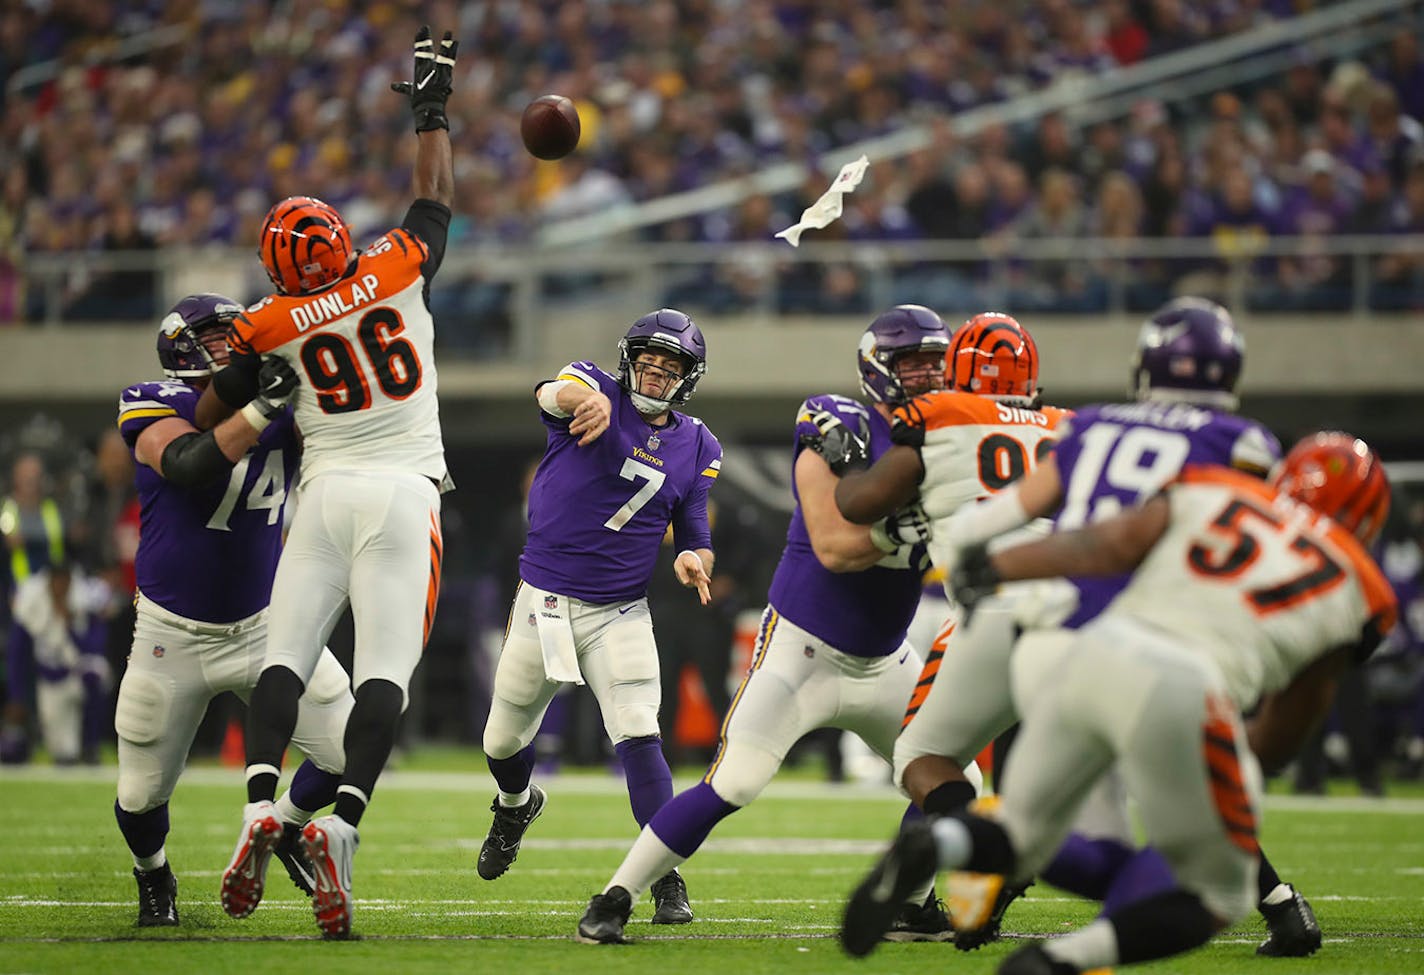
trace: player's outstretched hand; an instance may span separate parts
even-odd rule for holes
[[[868,431],[853,431],[835,414],[826,410],[818,410],[812,414],[811,419],[818,431],[818,435],[803,434],[801,438],[802,445],[820,454],[827,463],[833,473],[839,477],[851,470],[865,466],[868,461]]]
[[[452,91],[453,68],[458,50],[458,43],[449,31],[445,32],[437,51],[429,26],[425,24],[415,36],[413,81],[392,82],[391,89],[409,97],[417,132],[449,128],[445,112],[446,102]]]
[[[570,434],[579,438],[577,446],[585,446],[592,443],[608,429],[611,418],[611,402],[605,394],[596,393],[583,400],[575,407],[569,429]]]
[[[995,593],[1002,579],[993,565],[986,546],[980,543],[962,549],[958,560],[949,575],[950,589],[955,599],[964,609],[962,625],[967,627],[977,603]]]
[[[700,557],[695,551],[686,550],[678,554],[673,566],[676,577],[684,587],[697,589],[701,605],[707,606],[710,601],[710,578]]]

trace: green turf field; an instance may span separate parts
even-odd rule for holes
[[[135,898],[129,858],[112,818],[113,768],[0,770],[5,826],[0,831],[0,972],[180,973],[459,972],[713,973],[720,975],[827,972],[991,972],[1019,938],[1056,934],[1091,918],[1090,906],[1039,886],[1012,910],[1004,925],[1010,940],[970,955],[941,944],[888,945],[863,962],[843,957],[833,937],[842,901],[897,824],[901,803],[885,790],[783,778],[752,807],[726,821],[685,871],[698,921],[686,927],[653,929],[646,900],[627,929],[638,942],[625,948],[579,946],[570,937],[587,898],[602,886],[635,834],[620,781],[597,773],[542,779],[551,799],[510,874],[491,884],[476,877],[473,860],[489,822],[490,783],[474,753],[457,761],[472,771],[423,771],[420,761],[387,776],[362,827],[362,847],[355,860],[356,941],[330,944],[319,939],[308,906],[274,861],[267,898],[252,919],[233,922],[218,906],[218,879],[235,839],[242,795],[238,772],[215,768],[192,768],[173,799],[169,855],[179,879],[180,928],[141,932],[132,926]],[[1202,973],[1424,973],[1424,800],[1417,789],[1403,799],[1270,799],[1262,839],[1283,874],[1308,893],[1326,933],[1323,952],[1306,961],[1256,959],[1263,923],[1255,916],[1202,951],[1140,971]]]

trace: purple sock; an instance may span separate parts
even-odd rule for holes
[[[116,799],[114,807],[117,823],[133,855],[140,858],[152,856],[163,847],[169,828],[169,808],[166,802],[146,812],[135,814],[123,810]]]
[[[513,756],[503,759],[487,758],[487,764],[501,792],[512,794],[522,793],[528,787],[531,779],[534,762],[534,751],[531,744]]]
[[[649,823],[652,830],[669,848],[683,858],[690,858],[718,823],[739,808],[725,801],[705,782],[700,782],[695,786],[677,795],[663,805]]]
[[[1149,846],[1137,851],[1118,871],[1103,899],[1102,916],[1112,917],[1120,910],[1134,903],[1177,889],[1177,883],[1169,865],[1159,852]]]
[[[296,770],[290,789],[290,800],[297,808],[309,813],[323,808],[335,802],[337,789],[341,781],[341,775],[322,770],[308,759]]]
[[[1042,873],[1043,879],[1054,886],[1090,899],[1101,901],[1106,897],[1112,883],[1122,866],[1129,861],[1136,851],[1131,847],[1113,839],[1092,839],[1076,834],[1070,834],[1054,858]]]
[[[615,744],[615,750],[623,766],[632,813],[640,828],[648,824],[656,812],[672,798],[672,781],[670,769],[662,750],[660,737],[651,736],[626,740]]]

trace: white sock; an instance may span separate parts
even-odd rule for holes
[[[166,848],[161,846],[158,851],[151,855],[146,857],[140,857],[134,854],[133,858],[136,868],[142,871],[151,871],[162,867],[167,863],[166,852]]]
[[[969,860],[973,850],[973,842],[969,830],[960,820],[950,817],[935,820],[931,826],[937,850],[938,870],[957,870]]]
[[[619,886],[628,891],[635,904],[653,882],[686,860],[669,848],[652,830],[650,826],[644,828],[613,876],[604,889],[605,893],[614,886]]]
[[[1098,919],[1088,925],[1065,936],[1050,939],[1044,942],[1043,951],[1052,958],[1072,965],[1081,971],[1104,968],[1117,964],[1119,960],[1115,929],[1107,919]]]
[[[526,786],[524,790],[518,793],[509,793],[501,791],[498,794],[498,801],[501,806],[507,808],[513,808],[522,806],[528,802],[531,796],[531,792],[530,788]]]
[[[1261,902],[1265,905],[1276,905],[1290,900],[1294,895],[1293,887],[1283,882],[1277,885]]]
[[[299,826],[304,825],[311,817],[313,813],[296,806],[290,798],[290,790],[278,798],[275,802],[275,806],[280,819],[285,823],[289,823]]]

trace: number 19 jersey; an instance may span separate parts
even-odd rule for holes
[[[303,381],[294,402],[296,422],[304,436],[302,476],[307,479],[328,470],[374,470],[416,473],[441,482],[446,472],[436,393],[437,379],[433,355],[434,324],[426,300],[426,279],[422,266],[429,256],[427,245],[413,232],[399,227],[380,238],[360,256],[352,271],[328,288],[303,296],[270,295],[237,317],[228,334],[234,356],[278,355],[289,361]]]
[[[1055,521],[1056,530],[1074,530],[1145,502],[1165,487],[1188,464],[1214,464],[1229,467],[1263,478],[1281,457],[1280,442],[1255,420],[1190,404],[1138,402],[1083,407],[1059,428],[1054,457],[1060,475],[1064,500]],[[1076,607],[1062,625],[1076,629],[1099,614],[1128,583],[1129,575],[1069,579],[1079,593]]]

